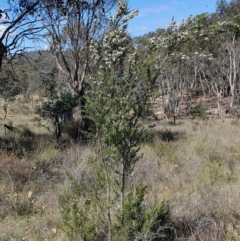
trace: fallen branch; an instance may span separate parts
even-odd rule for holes
[[[18,129],[14,127],[4,124],[3,127],[4,125],[4,132],[6,136],[6,129],[7,129],[15,133],[16,131],[17,133]]]

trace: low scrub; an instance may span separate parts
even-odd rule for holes
[[[238,125],[232,125],[230,121],[213,120],[206,122],[199,119],[197,123],[186,121],[180,125],[172,126],[167,123],[160,123],[152,133],[153,138],[139,143],[139,159],[130,173],[126,181],[126,193],[123,211],[125,219],[125,225],[121,225],[121,212],[119,212],[119,196],[117,191],[119,180],[119,173],[111,172],[112,194],[112,240],[136,240],[198,241],[209,240],[214,241],[239,240],[239,210],[240,158]],[[47,239],[55,241],[78,240],[80,236],[93,240],[105,240],[109,231],[107,220],[106,185],[99,157],[95,151],[97,143],[90,145],[80,145],[74,142],[63,145],[50,140],[48,136],[43,136],[39,139],[26,130],[24,135],[31,140],[33,149],[26,148],[23,156],[17,157],[16,151],[20,149],[20,133],[13,136],[1,137],[2,153],[0,157],[0,216],[1,220],[0,231],[0,240],[18,240],[24,237],[33,240]],[[162,136],[169,133],[175,136],[174,141],[165,141]],[[17,145],[11,150],[3,149],[11,142]]]

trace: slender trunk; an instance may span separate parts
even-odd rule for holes
[[[61,134],[61,125],[59,121],[59,117],[57,114],[55,117],[55,127],[56,139],[59,140],[61,136],[62,132]]]
[[[109,175],[107,169],[106,164],[104,161],[105,176],[106,180],[106,184],[107,200],[107,211],[108,227],[108,241],[112,241],[112,228],[111,211],[111,189]]]
[[[125,165],[123,160],[122,165],[121,181],[121,188],[120,193],[121,191],[120,195],[121,201],[120,199],[121,207],[121,223],[123,227],[124,224],[124,214],[123,214],[125,194],[125,186],[126,178]]]
[[[230,111],[232,109],[234,101],[235,95],[234,97],[234,92],[232,92],[231,94],[230,105],[229,103]]]
[[[176,118],[177,114],[174,114],[174,119],[173,124],[176,125]]]
[[[212,89],[215,94],[216,94],[217,100],[217,107],[218,117],[221,118],[221,103],[220,105],[222,91],[221,87],[218,87],[217,83],[211,83]]]
[[[8,105],[5,99],[4,100],[3,104],[2,108],[3,106],[4,115],[3,119],[6,119],[7,115],[7,109]]]
[[[1,40],[0,43],[0,68],[1,70],[2,62],[3,60],[7,50],[3,43],[2,42]]]
[[[221,91],[217,93],[217,103],[218,115],[220,119],[221,117],[221,106],[220,102],[221,98]]]
[[[233,52],[233,56],[230,56],[231,59],[230,64],[230,66],[231,64],[230,69],[231,72],[229,77],[230,87],[231,95],[230,106],[230,110],[233,107],[235,95],[235,91],[236,75],[236,66],[235,59],[235,55]]]
[[[228,78],[230,89],[231,94],[230,105],[230,111],[232,108],[234,103],[235,97],[235,87],[237,79],[237,74],[238,70],[237,63],[238,62],[237,57],[236,48],[235,37],[234,35],[232,41],[231,46],[227,46],[227,48],[229,56],[229,73]]]
[[[192,104],[192,94],[194,86],[194,81],[190,83],[190,88],[188,90],[188,96],[187,100],[188,106],[188,113],[190,111]]]
[[[203,93],[204,99],[206,99],[206,94],[204,86],[203,79],[202,80],[201,75],[199,75],[200,82]],[[201,71],[203,75],[205,82],[207,79],[205,73],[202,68]]]
[[[76,92],[75,95],[79,97],[80,97],[80,99],[78,105],[78,112],[79,132],[79,138],[81,141],[81,139],[85,140],[87,136],[87,132],[89,131],[91,123],[89,121],[86,117],[86,108],[85,93],[83,88],[80,92]]]
[[[103,153],[102,148],[102,144],[100,140],[100,148],[101,158],[103,166],[105,179],[106,183],[106,198],[107,212],[108,230],[108,235],[107,239],[108,241],[112,241],[112,228],[111,211],[111,186],[110,182],[109,171],[105,160],[102,154]]]

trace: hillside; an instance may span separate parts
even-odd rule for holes
[[[238,133],[239,123],[237,119],[215,119],[207,121],[198,118],[194,120],[178,120],[175,126],[168,122],[163,120],[159,122],[150,133],[152,137],[140,146],[140,151],[143,155],[137,163],[130,176],[128,182],[133,183],[143,182],[149,188],[144,203],[145,208],[156,205],[165,200],[169,204],[170,216],[162,224],[165,229],[170,228],[173,239],[168,238],[165,240],[215,240],[221,241],[228,237],[232,240],[239,240],[239,224],[238,214],[239,210],[238,191],[240,170],[239,165],[239,150],[240,138]],[[91,182],[90,167],[88,162],[93,154],[93,147],[90,143],[86,145],[68,144],[64,141],[58,144],[45,132],[35,134],[27,128],[32,129],[34,125],[34,116],[25,115],[25,121],[20,114],[15,114],[13,105],[6,122],[12,122],[14,126],[24,123],[25,129],[22,134],[13,134],[1,135],[0,141],[1,145],[0,170],[1,174],[0,195],[1,200],[0,209],[1,224],[0,226],[1,240],[56,240],[60,241],[66,239],[62,223],[61,209],[63,204],[61,200],[66,190],[72,182],[69,178],[69,174],[73,175],[79,182]]]
[[[240,96],[240,0],[227,2],[223,0],[217,1],[216,13],[203,13],[195,16],[191,15],[180,23],[172,18],[167,27],[135,38],[129,33],[128,22],[138,14],[138,10],[131,10],[126,0],[82,1],[53,1],[48,4],[42,1],[13,0],[7,3],[10,9],[0,10],[0,18],[8,13],[17,22],[10,20],[0,40],[0,124],[3,128],[0,137],[0,240],[45,241],[202,241],[240,241],[240,211],[239,196],[240,174],[240,137],[239,132]],[[18,55],[22,46],[30,47],[25,40],[42,41],[39,46],[48,43],[50,51],[33,51]]]
[[[140,146],[140,154],[143,154],[135,166],[127,182],[134,184],[141,182],[149,188],[143,205],[146,209],[158,204],[165,200],[168,204],[170,213],[162,224],[164,229],[168,230],[167,240],[181,241],[186,240],[210,240],[223,241],[227,236],[232,240],[239,240],[239,221],[238,217],[239,207],[237,188],[240,184],[239,151],[240,138],[238,133],[239,125],[238,119],[213,119],[205,120],[198,117],[194,119],[181,118],[177,120],[176,125],[172,125],[172,120],[163,120],[154,121],[155,127],[149,130],[148,137]],[[0,232],[1,240],[42,240],[66,240],[66,234],[62,225],[63,217],[61,211],[64,204],[62,199],[72,182],[71,175],[75,178],[79,186],[83,182],[91,183],[91,159],[94,155],[94,144],[89,143],[85,145],[73,144],[69,136],[65,133],[61,142],[57,143],[53,135],[43,128],[38,126],[37,116],[32,113],[30,107],[25,114],[19,112],[20,99],[9,106],[9,114],[6,120],[1,120],[1,124],[6,123],[11,124],[19,129],[19,133],[8,132],[7,135],[1,134],[0,141],[1,148],[0,167],[1,179],[0,190],[0,215],[1,219]],[[23,101],[22,105],[27,109],[28,103]],[[148,120],[147,125],[153,122]]]

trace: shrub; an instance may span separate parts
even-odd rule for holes
[[[92,177],[84,180],[78,180],[68,172],[68,177],[70,181],[70,188],[64,189],[60,196],[60,202],[62,221],[62,229],[70,239],[97,240],[108,240],[106,234],[108,231],[108,222],[105,217],[107,208],[105,198],[105,189],[104,178],[99,168]],[[134,187],[130,186],[126,187],[127,192],[124,203],[123,210],[120,210],[115,204],[116,200],[113,200],[112,205],[112,241],[124,241],[137,239],[146,241],[169,240],[174,236],[173,233],[170,222],[170,214],[168,205],[165,200],[161,201],[159,205],[156,205],[152,208],[146,208],[143,203],[147,188],[141,184]]]
[[[87,179],[79,181],[71,174],[67,172],[67,175],[71,184],[69,188],[63,190],[59,198],[60,202],[60,206],[62,221],[61,228],[71,240],[75,240],[79,239],[96,241],[100,240],[104,240],[105,232],[105,218],[104,214],[105,206],[104,202],[101,201],[102,195],[102,188],[101,173],[97,171],[94,178],[88,177],[88,181]]]
[[[205,119],[207,117],[206,108],[203,103],[198,104],[196,107],[192,107],[190,110],[190,114],[195,118],[195,117],[199,117],[203,119]]]
[[[79,127],[79,121],[75,121],[74,120],[70,121],[66,121],[68,122],[64,125],[63,130],[63,134],[67,136],[69,138],[75,142],[79,141],[80,136]]]

